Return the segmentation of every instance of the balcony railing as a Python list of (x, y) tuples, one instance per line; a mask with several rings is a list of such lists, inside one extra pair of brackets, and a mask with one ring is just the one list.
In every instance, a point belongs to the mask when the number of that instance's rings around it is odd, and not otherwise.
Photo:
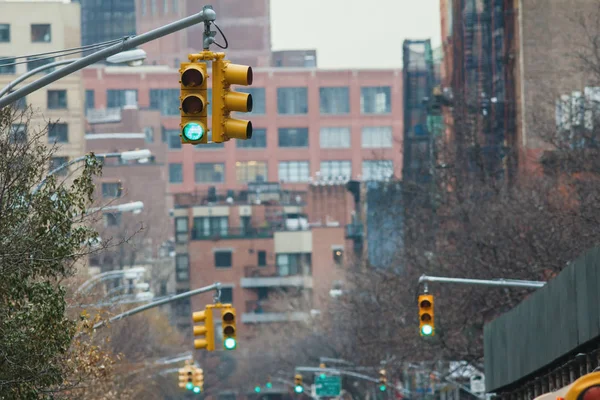
[(86, 116), (89, 124), (121, 122), (121, 115), (121, 108), (108, 108), (106, 109), (86, 109)]
[[(244, 278), (241, 278), (240, 285), (243, 288), (276, 287), (297, 287), (312, 288), (313, 284), (313, 278), (309, 275), (298, 273), (291, 275), (281, 275), (275, 266), (262, 267), (252, 266), (246, 266), (244, 269)], [(310, 271), (310, 267), (304, 269), (308, 272)]]
[(346, 225), (346, 238), (349, 239), (355, 239), (363, 237), (364, 233), (364, 229), (363, 224), (359, 224), (353, 223), (354, 224), (350, 224)]
[(246, 306), (245, 313), (242, 314), (242, 323), (262, 323), (279, 322), (300, 321), (304, 321), (310, 318), (310, 313), (302, 311), (284, 311), (277, 308), (267, 302), (259, 301), (247, 301)]
[(288, 205), (301, 206), (305, 205), (308, 193), (305, 191), (297, 191), (281, 190), (278, 192), (259, 193), (248, 190), (232, 191), (234, 190), (224, 191), (219, 191), (215, 190), (214, 192), (208, 191), (199, 191), (188, 193), (180, 193), (174, 195), (174, 203), (176, 208), (212, 205), (223, 205), (227, 206), (256, 204), (260, 199), (260, 204), (267, 205)]
[(203, 230), (191, 230), (191, 240), (211, 240), (234, 239), (259, 238), (269, 238), (273, 237), (273, 230), (270, 228), (248, 227), (230, 227), (226, 228), (216, 229), (207, 231)]

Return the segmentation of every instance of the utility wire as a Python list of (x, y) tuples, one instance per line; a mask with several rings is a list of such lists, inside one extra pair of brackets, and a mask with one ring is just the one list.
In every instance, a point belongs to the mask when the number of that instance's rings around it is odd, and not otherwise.
[(225, 46), (220, 45), (220, 44), (215, 41), (213, 42), (214, 44), (222, 49), (227, 49), (228, 47), (228, 42), (225, 35), (224, 34), (217, 24), (213, 22), (213, 23), (223, 38), (225, 42)]
[[(51, 59), (62, 56), (77, 54), (87, 50), (98, 49), (104, 48), (117, 43), (124, 39), (117, 39), (111, 41), (90, 45), (80, 47), (49, 52), (30, 55), (11, 57), (6, 57), (0, 58), (0, 63), (0, 67), (17, 65), (35, 61)], [(20, 61), (9, 63), (1, 63), (3, 61), (11, 61), (22, 58), (29, 58), (25, 61)], [(52, 55), (52, 56), (41, 57), (47, 55)]]

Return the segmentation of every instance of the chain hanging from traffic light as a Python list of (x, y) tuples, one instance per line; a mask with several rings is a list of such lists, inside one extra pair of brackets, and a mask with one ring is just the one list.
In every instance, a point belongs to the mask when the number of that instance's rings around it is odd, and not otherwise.
[[(212, 131), (212, 143), (220, 143), (234, 139), (248, 140), (252, 137), (252, 125), (251, 121), (236, 119), (231, 117), (231, 112), (251, 112), (253, 108), (252, 94), (231, 91), (231, 85), (251, 86), (253, 82), (253, 72), (251, 67), (232, 63), (224, 58), (226, 53), (217, 53), (205, 50), (199, 53), (187, 55), (190, 62), (180, 64), (180, 81), (181, 85), (180, 106), (181, 115), (180, 134), (182, 144), (209, 144), (209, 132)], [(210, 131), (207, 120), (209, 102), (207, 98), (207, 65), (207, 61), (212, 61), (211, 73), (212, 77), (212, 125)]]
[(386, 371), (383, 369), (379, 371), (379, 390), (382, 392), (386, 391), (387, 387), (387, 380)]
[(301, 374), (296, 374), (295, 377), (295, 384), (294, 391), (297, 393), (303, 393), (304, 389), (303, 384), (303, 378)]
[(429, 337), (435, 335), (434, 312), (434, 302), (433, 295), (427, 294), (419, 295), (418, 301), (419, 313), (419, 331), (421, 336)]

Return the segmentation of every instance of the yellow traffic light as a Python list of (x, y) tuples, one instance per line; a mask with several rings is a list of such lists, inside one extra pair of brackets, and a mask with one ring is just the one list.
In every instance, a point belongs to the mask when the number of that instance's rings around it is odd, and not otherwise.
[(301, 374), (296, 374), (295, 377), (295, 385), (294, 389), (296, 393), (303, 393), (304, 390), (303, 385), (303, 378)]
[(231, 304), (224, 304), (222, 311), (222, 323), (223, 343), (225, 350), (232, 350), (237, 347), (236, 328), (236, 317), (235, 310)]
[(592, 372), (581, 377), (571, 384), (563, 398), (566, 400), (595, 400), (600, 399), (600, 372)]
[(179, 387), (182, 388), (186, 388), (187, 380), (187, 368), (188, 367), (179, 369)]
[(386, 371), (383, 369), (379, 371), (379, 390), (383, 392), (384, 391), (386, 391), (387, 387), (387, 380)]
[(203, 389), (204, 381), (203, 369), (195, 367), (194, 370), (193, 379), (193, 383), (194, 387), (198, 387), (202, 390)]
[(435, 332), (434, 317), (434, 300), (432, 295), (424, 294), (419, 296), (418, 300), (419, 314), (419, 324), (420, 322), (419, 331), (421, 336), (434, 336)]
[(231, 91), (230, 85), (239, 85), (248, 86), (252, 85), (253, 79), (253, 72), (251, 67), (242, 65), (233, 64), (228, 60), (223, 60), (221, 56), (216, 58), (212, 65), (213, 82), (212, 87), (212, 141), (219, 143), (227, 141), (232, 138), (245, 140), (252, 138), (252, 124), (250, 121), (231, 118), (230, 112), (251, 112), (253, 107), (253, 102), (251, 94)]
[(193, 342), (196, 349), (205, 349), (208, 351), (214, 351), (215, 349), (214, 327), (213, 316), (213, 305), (208, 305), (204, 311), (194, 312), (192, 318), (195, 323), (203, 323), (203, 325), (194, 326), (193, 331), (194, 336), (201, 336)]
[(181, 87), (180, 92), (180, 112), (181, 116), (180, 131), (180, 135), (182, 143), (197, 144), (208, 142), (207, 111), (208, 102), (207, 99), (207, 67), (205, 62), (196, 62), (194, 63), (182, 63), (179, 70)]

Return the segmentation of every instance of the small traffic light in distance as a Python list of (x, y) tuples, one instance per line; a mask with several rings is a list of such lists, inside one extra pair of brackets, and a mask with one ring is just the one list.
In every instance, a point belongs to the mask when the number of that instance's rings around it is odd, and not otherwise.
[(181, 116), (180, 131), (180, 135), (182, 143), (197, 144), (204, 144), (208, 143), (207, 111), (208, 102), (207, 97), (207, 68), (206, 63), (202, 62), (188, 63), (181, 63), (180, 70), (180, 112)]
[(231, 304), (224, 304), (222, 310), (222, 322), (223, 344), (225, 350), (233, 350), (237, 347), (236, 330), (236, 317), (235, 310)]
[(434, 317), (434, 302), (433, 295), (425, 294), (421, 294), (418, 299), (419, 315), (419, 331), (421, 336), (434, 336), (435, 332)]
[(232, 91), (230, 87), (232, 85), (251, 86), (253, 81), (253, 72), (251, 67), (237, 64), (233, 64), (228, 60), (224, 60), (220, 57), (212, 63), (213, 84), (212, 85), (212, 141), (218, 143), (230, 140), (231, 138), (245, 140), (252, 138), (252, 124), (250, 121), (231, 118), (230, 112), (251, 112), (253, 108), (253, 100), (251, 94)]
[(193, 390), (194, 386), (193, 381), (193, 373), (192, 369), (188, 367), (186, 374), (186, 389), (191, 390)]
[(383, 392), (384, 391), (386, 391), (387, 387), (387, 382), (386, 371), (383, 369), (379, 371), (379, 390)]
[[(326, 367), (327, 366), (323, 363), (320, 363), (319, 368), (321, 369), (325, 369)], [(320, 374), (320, 378), (326, 378), (326, 374), (325, 372), (321, 372)]]
[(182, 368), (178, 370), (179, 374), (179, 387), (182, 388), (186, 388), (187, 380), (187, 372), (186, 368)]
[(303, 393), (304, 390), (303, 385), (303, 379), (301, 374), (296, 374), (295, 377), (295, 387), (294, 389), (296, 393)]
[(203, 323), (203, 325), (193, 326), (193, 332), (194, 336), (199, 336), (200, 338), (194, 340), (194, 347), (197, 349), (204, 349), (208, 351), (214, 351), (215, 349), (214, 327), (213, 316), (213, 307), (209, 304), (204, 311), (194, 312), (192, 318), (194, 323)]
[[(203, 369), (196, 367), (194, 367), (193, 381), (194, 389), (195, 392), (198, 393), (202, 391), (204, 383)], [(197, 390), (196, 392), (196, 388), (198, 388)]]
[(265, 388), (271, 389), (272, 387), (272, 383), (270, 375), (268, 378), (265, 386), (267, 387)]
[(256, 385), (254, 389), (254, 390), (256, 393), (260, 393), (261, 389), (260, 385)]

